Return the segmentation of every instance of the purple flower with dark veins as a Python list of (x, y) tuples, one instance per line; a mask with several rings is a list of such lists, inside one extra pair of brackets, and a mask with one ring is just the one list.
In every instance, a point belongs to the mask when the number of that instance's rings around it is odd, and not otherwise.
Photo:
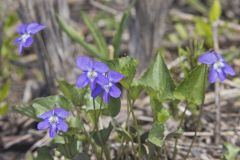
[(95, 98), (100, 94), (103, 93), (103, 99), (105, 103), (108, 103), (109, 101), (109, 96), (116, 98), (120, 97), (121, 93), (121, 91), (116, 85), (120, 80), (124, 78), (124, 75), (118, 72), (114, 71), (109, 71), (106, 77), (99, 77), (97, 83), (99, 84), (92, 92), (92, 97)]
[(222, 56), (218, 53), (214, 51), (209, 51), (207, 52), (206, 52), (202, 55), (199, 57), (198, 61), (201, 63), (205, 64), (210, 65), (210, 69), (209, 76), (208, 78), (210, 83), (215, 83), (218, 77), (222, 83), (225, 79), (226, 79), (228, 74), (232, 76), (236, 75), (235, 71), (233, 69), (230, 65), (226, 63)]
[(19, 54), (21, 54), (24, 47), (25, 48), (30, 47), (33, 42), (33, 37), (32, 39), (33, 34), (35, 34), (40, 31), (44, 29), (46, 27), (42, 25), (37, 23), (31, 23), (29, 24), (23, 24), (17, 27), (17, 31), (20, 35), (21, 36), (15, 39), (14, 43), (19, 45), (18, 50)]
[(93, 91), (95, 89), (97, 81), (95, 80), (100, 77), (104, 77), (104, 75), (109, 69), (107, 65), (101, 62), (95, 61), (85, 56), (79, 56), (81, 57), (77, 57), (76, 64), (77, 62), (77, 65), (83, 72), (78, 78), (76, 82), (76, 86), (80, 88), (82, 88), (90, 84), (91, 91)]
[(39, 122), (37, 126), (38, 130), (43, 130), (49, 128), (49, 134), (51, 138), (54, 138), (56, 134), (58, 131), (67, 132), (68, 128), (68, 126), (65, 122), (64, 119), (69, 116), (69, 112), (68, 112), (62, 108), (55, 108), (55, 109), (48, 111), (38, 116), (38, 117), (42, 119), (44, 121)]

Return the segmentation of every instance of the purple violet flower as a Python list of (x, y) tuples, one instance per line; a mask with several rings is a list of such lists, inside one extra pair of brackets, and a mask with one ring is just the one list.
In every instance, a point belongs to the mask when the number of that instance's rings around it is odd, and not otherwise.
[(235, 71), (233, 69), (230, 65), (226, 63), (222, 56), (218, 53), (214, 51), (209, 51), (207, 52), (206, 52), (202, 55), (199, 57), (198, 61), (201, 63), (205, 64), (210, 65), (210, 69), (209, 76), (208, 78), (210, 83), (215, 83), (218, 77), (222, 83), (225, 79), (226, 79), (228, 74), (232, 76), (236, 75)]
[(64, 120), (69, 114), (69, 112), (68, 112), (62, 108), (55, 108), (55, 109), (48, 111), (38, 116), (40, 118), (44, 120), (40, 122), (39, 122), (37, 126), (38, 130), (43, 130), (49, 128), (49, 134), (51, 138), (54, 138), (56, 134), (58, 131), (67, 132), (68, 128), (68, 126), (65, 122)]
[(108, 103), (109, 101), (109, 96), (116, 98), (120, 97), (121, 93), (121, 91), (116, 85), (120, 80), (124, 78), (124, 75), (118, 72), (114, 71), (109, 71), (106, 77), (99, 77), (97, 83), (99, 84), (92, 92), (92, 97), (95, 98), (100, 94), (103, 93), (103, 99), (105, 103)]
[(85, 56), (79, 56), (76, 61), (77, 65), (83, 72), (78, 78), (76, 82), (76, 86), (80, 88), (82, 88), (90, 84), (91, 91), (93, 91), (95, 89), (97, 81), (95, 80), (100, 77), (104, 77), (104, 75), (109, 69), (107, 65), (101, 62), (95, 61)]
[(29, 24), (23, 24), (17, 27), (17, 31), (20, 35), (21, 36), (15, 39), (14, 43), (19, 45), (18, 50), (19, 54), (21, 54), (24, 47), (25, 48), (30, 47), (33, 42), (33, 37), (32, 39), (33, 34), (35, 34), (40, 31), (44, 29), (46, 27), (42, 25), (37, 23), (31, 23)]

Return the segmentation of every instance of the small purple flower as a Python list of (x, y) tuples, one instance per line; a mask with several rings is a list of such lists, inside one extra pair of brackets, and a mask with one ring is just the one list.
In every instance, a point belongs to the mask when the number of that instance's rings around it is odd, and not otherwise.
[(31, 23), (29, 24), (23, 24), (19, 26), (18, 25), (17, 31), (20, 35), (20, 37), (16, 38), (14, 42), (14, 43), (19, 45), (18, 50), (19, 54), (21, 54), (23, 49), (23, 48), (30, 47), (33, 42), (33, 37), (32, 39), (33, 34), (35, 34), (40, 31), (44, 29), (46, 27), (37, 23)]
[(54, 138), (56, 134), (58, 131), (67, 132), (68, 128), (68, 126), (65, 122), (64, 120), (69, 114), (69, 112), (68, 112), (62, 108), (55, 108), (55, 109), (48, 111), (38, 116), (40, 118), (44, 120), (40, 122), (39, 122), (37, 126), (38, 130), (43, 130), (49, 128), (49, 134), (51, 138)]
[(80, 88), (82, 88), (90, 84), (91, 91), (93, 91), (96, 86), (96, 79), (100, 77), (104, 77), (104, 75), (103, 74), (107, 72), (109, 69), (107, 65), (101, 62), (95, 61), (85, 56), (79, 56), (76, 61), (77, 65), (83, 72), (78, 78), (76, 82), (76, 86)]
[(205, 64), (210, 65), (210, 69), (209, 76), (208, 78), (210, 83), (215, 83), (218, 77), (222, 83), (225, 79), (226, 79), (228, 74), (232, 76), (234, 76), (236, 74), (232, 67), (228, 64), (225, 61), (222, 56), (218, 53), (214, 51), (209, 51), (207, 52), (206, 52), (202, 55), (199, 57), (198, 61), (201, 63)]
[(109, 71), (107, 75), (107, 77), (99, 77), (97, 83), (99, 84), (92, 92), (92, 97), (95, 98), (100, 94), (103, 92), (103, 99), (105, 103), (108, 103), (109, 101), (109, 95), (115, 98), (116, 98), (120, 97), (121, 93), (121, 91), (116, 85), (116, 83), (120, 81), (120, 80), (124, 78), (124, 75), (120, 73), (113, 71)]

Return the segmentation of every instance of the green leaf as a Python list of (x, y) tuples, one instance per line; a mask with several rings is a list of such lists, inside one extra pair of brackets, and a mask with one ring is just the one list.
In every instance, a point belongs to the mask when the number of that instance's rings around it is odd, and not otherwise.
[(111, 122), (108, 127), (109, 128), (105, 128), (101, 130), (98, 132), (93, 132), (92, 136), (96, 143), (97, 144), (101, 146), (102, 145), (106, 144), (107, 141), (110, 135), (113, 128), (113, 125), (112, 127)]
[(4, 100), (6, 97), (7, 99), (8, 93), (9, 95), (10, 88), (11, 86), (10, 81), (6, 81), (0, 88), (0, 102)]
[(226, 147), (227, 151), (224, 156), (225, 156), (226, 160), (237, 160), (237, 156), (240, 150), (240, 148), (239, 147), (229, 143), (225, 143), (224, 146)]
[(89, 18), (84, 12), (81, 12), (81, 17), (82, 17), (84, 22), (88, 28), (92, 35), (96, 44), (98, 47), (99, 51), (101, 54), (101, 56), (107, 58), (108, 56), (108, 48), (105, 40), (104, 37), (101, 32), (97, 27)]
[(120, 24), (119, 24), (116, 32), (113, 38), (114, 55), (115, 59), (117, 57), (119, 57), (119, 54), (121, 53), (119, 53), (121, 41), (122, 39), (122, 34), (124, 30), (125, 26), (126, 27), (129, 17), (129, 12), (125, 12), (122, 17)]
[(69, 122), (69, 127), (79, 129), (81, 130), (83, 127), (83, 123), (80, 118), (79, 116), (75, 117), (71, 117), (70, 121)]
[(124, 129), (122, 128), (117, 128), (115, 129), (119, 136), (122, 137), (123, 137), (128, 141), (132, 140), (132, 138), (131, 134)]
[(159, 147), (161, 147), (164, 143), (164, 125), (160, 123), (154, 123), (151, 130), (150, 131), (148, 137), (148, 141), (149, 141), (153, 144)]
[(57, 81), (59, 86), (58, 85), (59, 90), (63, 93), (65, 97), (72, 101), (72, 103), (76, 106), (80, 106), (81, 103), (84, 103), (80, 101), (84, 100), (83, 99), (83, 95), (85, 94), (86, 90), (84, 89), (79, 89), (73, 85), (70, 84), (65, 81)]
[(101, 54), (99, 54), (99, 52), (97, 48), (93, 45), (86, 42), (85, 41), (84, 37), (81, 35), (65, 22), (64, 21), (61, 17), (57, 16), (57, 21), (62, 30), (70, 37), (73, 41), (78, 43), (87, 50), (86, 54), (90, 54), (88, 55), (102, 59), (103, 59), (107, 57)]
[(173, 99), (173, 95), (174, 87), (175, 87), (174, 82), (171, 77), (168, 69), (160, 53), (157, 53), (155, 60), (149, 67), (147, 70), (140, 79), (138, 83), (144, 87), (147, 90), (148, 94), (154, 97), (155, 97), (161, 101), (162, 100), (169, 99)]
[(206, 15), (207, 11), (208, 12), (206, 8), (205, 3), (204, 5), (201, 1), (197, 0), (187, 0), (187, 4), (188, 2), (191, 6), (193, 8), (197, 11), (204, 15)]
[(130, 95), (131, 99), (135, 101), (139, 96), (142, 91), (143, 91), (143, 87), (139, 84), (138, 85), (138, 81), (133, 81), (129, 89), (130, 93), (129, 91), (129, 97)]
[(213, 22), (219, 19), (221, 15), (221, 5), (219, 0), (213, 0), (213, 3), (210, 10), (209, 17), (210, 21)]
[(0, 115), (5, 115), (8, 111), (9, 107), (7, 103), (3, 102), (1, 103), (0, 104)]
[(199, 65), (188, 74), (185, 78), (176, 88), (174, 94), (177, 99), (181, 100), (185, 100), (189, 102), (190, 103), (198, 105), (203, 104), (204, 100), (207, 77), (207, 66), (205, 65)]
[(195, 30), (196, 36), (203, 36), (201, 37), (205, 38), (206, 42), (208, 45), (209, 46), (213, 46), (212, 33), (213, 35), (212, 31), (212, 27), (209, 22), (205, 22), (204, 19), (200, 18), (195, 18), (195, 21), (196, 25)]
[(108, 61), (108, 64), (110, 68), (123, 74), (125, 77), (126, 78), (122, 79), (120, 83), (125, 87), (123, 88), (129, 89), (130, 87), (136, 72), (137, 61), (133, 58), (128, 56), (126, 57), (124, 57), (113, 60), (112, 61)]
[(37, 157), (33, 159), (36, 160), (53, 160), (53, 159), (50, 153), (51, 149), (49, 147), (45, 146), (44, 147), (38, 148), (37, 151)]
[(64, 141), (68, 143), (61, 144), (57, 144), (57, 149), (60, 153), (64, 155), (64, 157), (70, 159), (68, 160), (72, 160), (72, 159), (75, 155), (79, 154), (81, 147), (80, 149), (81, 145), (81, 142), (73, 138), (67, 137), (65, 137), (66, 141)]
[(32, 118), (37, 120), (38, 119), (37, 116), (47, 111), (54, 109), (55, 107), (59, 107), (64, 108), (67, 110), (71, 109), (72, 107), (72, 103), (67, 99), (63, 96), (59, 95), (55, 95), (55, 96), (44, 97), (42, 98), (38, 98), (32, 101), (32, 105), (23, 105), (15, 106), (14, 109), (18, 112)]
[(188, 37), (188, 33), (184, 25), (180, 23), (177, 23), (175, 26), (175, 28), (178, 33), (182, 39), (187, 39)]
[(169, 119), (170, 115), (168, 111), (168, 110), (163, 108), (160, 112), (157, 113), (157, 117), (158, 123), (159, 121), (162, 125), (163, 124)]
[(38, 98), (32, 101), (32, 106), (35, 108), (40, 107), (41, 109), (41, 107), (46, 109), (46, 111), (51, 110), (49, 109), (54, 109), (55, 107), (59, 107), (64, 108), (68, 110), (72, 108), (73, 106), (73, 104), (67, 99), (63, 96), (61, 95), (56, 95), (54, 96), (50, 96), (46, 97)]
[(120, 111), (121, 107), (121, 103), (120, 98), (114, 98), (110, 97), (110, 101), (109, 102), (106, 106), (105, 109), (106, 107), (108, 114), (106, 115), (109, 115), (113, 117), (117, 116)]

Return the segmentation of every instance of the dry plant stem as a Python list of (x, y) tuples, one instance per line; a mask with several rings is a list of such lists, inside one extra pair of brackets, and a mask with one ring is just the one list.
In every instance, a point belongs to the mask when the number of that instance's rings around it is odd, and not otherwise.
[(197, 133), (199, 129), (202, 115), (203, 109), (202, 104), (200, 107), (200, 112), (198, 117), (197, 124), (195, 131), (194, 136), (189, 148), (185, 157), (184, 160), (187, 160), (188, 157), (194, 142), (195, 142), (197, 135)]
[[(219, 144), (220, 142), (220, 133), (221, 125), (220, 127), (221, 119), (221, 113), (220, 96), (220, 83), (218, 80), (215, 84), (215, 97), (216, 113), (216, 118), (215, 133), (216, 137), (215, 138), (215, 144)], [(218, 33), (218, 26), (219, 22), (218, 20), (212, 23), (213, 40), (214, 46), (214, 50), (219, 53), (220, 53), (219, 50)]]
[[(178, 127), (177, 130), (178, 131), (181, 127), (185, 118), (185, 114), (187, 109), (188, 104), (186, 104), (184, 111), (181, 116), (181, 119)], [(177, 152), (178, 152), (177, 149), (178, 141), (179, 137), (176, 137), (174, 147), (173, 160), (177, 159), (176, 158)]]

